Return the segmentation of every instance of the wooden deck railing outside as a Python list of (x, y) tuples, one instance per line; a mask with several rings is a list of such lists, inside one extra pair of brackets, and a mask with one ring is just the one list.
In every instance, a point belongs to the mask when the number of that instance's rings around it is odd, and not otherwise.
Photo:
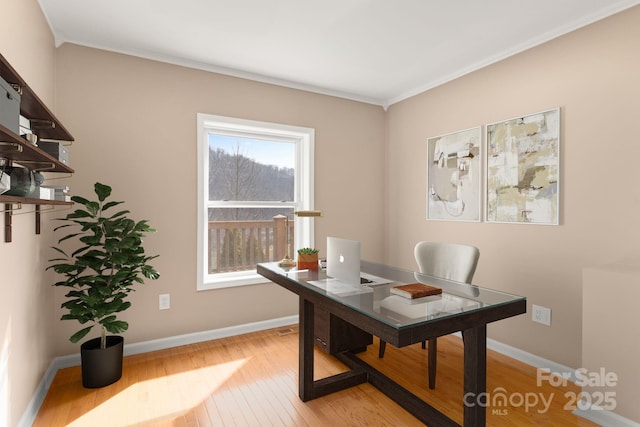
[[(275, 215), (272, 220), (254, 221), (208, 221), (208, 272), (212, 274), (255, 269), (257, 263), (276, 261), (284, 258), (286, 254), (287, 237), (286, 226), (287, 222), (285, 215)], [(294, 242), (294, 221), (288, 221), (289, 231), (289, 242)], [(288, 254), (293, 258), (293, 253)]]

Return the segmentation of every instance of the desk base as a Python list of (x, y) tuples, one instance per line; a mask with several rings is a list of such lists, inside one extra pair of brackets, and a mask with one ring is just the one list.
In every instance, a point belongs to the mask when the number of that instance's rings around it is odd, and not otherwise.
[[(376, 369), (348, 351), (334, 354), (334, 356), (352, 370), (319, 380), (314, 380), (314, 303), (300, 297), (299, 374), (299, 396), (302, 401), (307, 401), (368, 382), (378, 389), (422, 422), (432, 427), (443, 427), (460, 426), (457, 423)], [(480, 327), (462, 331), (465, 342), (464, 347), (465, 362), (464, 369), (464, 384), (465, 394), (472, 393), (477, 396), (484, 392), (486, 387), (486, 324)], [(464, 426), (483, 427), (486, 422), (486, 411), (483, 405), (464, 406)]]
[(409, 391), (399, 385), (382, 373), (353, 354), (348, 352), (338, 354), (334, 356), (353, 370), (350, 372), (362, 372), (366, 374), (366, 379), (361, 383), (368, 382), (390, 398), (422, 422), (433, 427), (441, 426), (445, 427), (454, 426), (458, 426), (458, 424)]

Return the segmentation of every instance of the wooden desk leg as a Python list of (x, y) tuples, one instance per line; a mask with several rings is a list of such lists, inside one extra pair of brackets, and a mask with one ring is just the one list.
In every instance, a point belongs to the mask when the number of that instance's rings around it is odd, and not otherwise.
[(302, 401), (307, 401), (313, 399), (314, 383), (314, 304), (301, 297), (299, 299), (299, 392), (299, 396)]
[(430, 389), (435, 389), (436, 379), (437, 355), (437, 338), (429, 339), (428, 352), (428, 381)]
[[(484, 427), (486, 423), (486, 325), (462, 331), (464, 343), (464, 369), (463, 426)], [(477, 396), (485, 396), (481, 399)]]

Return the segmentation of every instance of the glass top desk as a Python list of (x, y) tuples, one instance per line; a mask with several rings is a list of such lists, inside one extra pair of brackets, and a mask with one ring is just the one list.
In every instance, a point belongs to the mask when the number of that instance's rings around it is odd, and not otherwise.
[[(353, 352), (345, 351), (333, 355), (349, 367), (351, 371), (320, 380), (314, 380), (314, 309), (321, 309), (397, 347), (401, 347), (461, 331), (464, 343), (464, 393), (463, 397), (472, 396), (466, 401), (474, 401), (486, 391), (486, 324), (526, 312), (526, 298), (472, 285), (460, 283), (362, 260), (361, 267), (363, 273), (387, 279), (389, 283), (357, 286), (341, 284), (327, 277), (325, 270), (283, 270), (275, 263), (258, 264), (256, 272), (299, 296), (300, 308), (299, 375), (299, 398), (306, 401), (366, 382), (369, 382), (429, 426), (456, 426), (455, 422), (357, 357)], [(410, 300), (391, 294), (391, 287), (410, 283), (423, 283), (442, 288), (442, 295)], [(486, 422), (486, 405), (463, 405), (464, 426), (484, 426)]]

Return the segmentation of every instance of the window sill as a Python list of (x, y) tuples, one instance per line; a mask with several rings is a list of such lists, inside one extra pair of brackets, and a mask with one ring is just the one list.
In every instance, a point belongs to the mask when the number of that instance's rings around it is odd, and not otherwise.
[(198, 283), (197, 291), (204, 291), (218, 289), (237, 287), (252, 285), (266, 284), (270, 282), (262, 276), (256, 273), (251, 274), (247, 274), (208, 279), (203, 282), (205, 283)]

